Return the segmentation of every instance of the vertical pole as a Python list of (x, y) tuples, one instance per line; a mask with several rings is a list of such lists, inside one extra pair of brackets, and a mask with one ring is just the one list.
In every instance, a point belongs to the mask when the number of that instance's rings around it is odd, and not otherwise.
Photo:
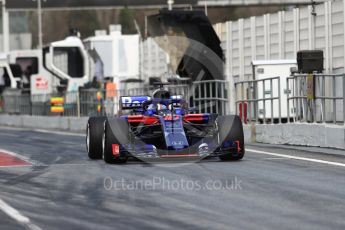
[[(343, 86), (343, 121), (345, 127), (345, 75), (342, 76)], [(344, 29), (345, 31), (345, 1), (343, 1), (343, 21), (344, 23), (343, 22)], [(343, 47), (344, 45), (343, 49), (344, 47), (344, 53), (345, 51), (345, 37), (344, 35)], [(344, 57), (344, 73), (345, 71), (345, 55)]]
[(253, 100), (252, 91), (252, 86), (253, 88), (252, 83), (254, 82), (250, 81), (247, 84), (248, 91), (248, 95), (247, 102), (248, 100), (247, 111), (247, 122), (250, 123), (252, 122), (252, 98)]
[(174, 4), (174, 0), (168, 0), (167, 2), (168, 6), (168, 10), (170, 10), (171, 11), (173, 7), (171, 6)]
[(6, 8), (6, 0), (2, 0), (2, 12), (3, 30), (3, 52), (9, 52), (10, 48), (9, 41), (9, 34), (10, 36), (9, 27), (9, 14)]
[(333, 96), (333, 123), (336, 124), (336, 120), (337, 108), (336, 90), (336, 77), (334, 76), (332, 76), (332, 80)]
[(342, 76), (343, 86), (343, 121), (345, 127), (345, 75)]
[(266, 88), (265, 85), (266, 81), (264, 78), (263, 83), (263, 87), (262, 91), (263, 95), (263, 100), (262, 98), (263, 102), (263, 124), (266, 124), (266, 104), (265, 89)]
[[(222, 99), (225, 98), (225, 85), (223, 84), (221, 84), (221, 97)], [(224, 104), (222, 104), (221, 113), (221, 115), (225, 115), (225, 108)]]
[(80, 118), (80, 116), (81, 112), (80, 114), (81, 108), (80, 98), (79, 89), (77, 92), (77, 96), (76, 94), (77, 98), (77, 117)]
[(275, 123), (274, 122), (273, 119), (274, 121), (274, 117), (273, 104), (274, 102), (273, 97), (273, 79), (270, 79), (270, 93), (271, 101), (270, 99), (271, 114), (271, 124)]
[[(281, 81), (280, 83), (281, 78), (278, 78), (278, 104), (279, 108), (278, 113), (278, 120), (279, 118), (278, 122), (280, 125), (281, 121)], [(288, 86), (287, 89), (288, 91)], [(289, 101), (288, 104), (289, 106)]]
[(255, 116), (255, 120), (256, 124), (259, 123), (259, 108), (258, 93), (258, 81), (256, 80), (254, 80), (254, 100), (255, 98), (254, 104)]
[(43, 41), (42, 24), (42, 15), (41, 0), (37, 0), (37, 6), (38, 22), (38, 49), (41, 49), (43, 46)]
[(228, 96), (230, 104), (230, 113), (232, 113), (237, 110), (236, 109), (238, 105), (237, 104), (232, 102), (232, 98), (237, 97), (237, 92), (234, 87), (235, 86), (235, 82), (233, 74), (233, 66), (232, 62), (233, 56), (233, 43), (232, 39), (233, 39), (232, 33), (233, 25), (233, 21), (232, 23), (231, 21), (226, 23), (226, 27), (227, 35), (226, 39), (227, 41), (227, 52), (226, 50), (227, 56), (226, 55), (227, 65), (227, 71), (228, 69), (227, 76), (228, 74), (227, 79), (229, 80), (230, 88)]
[(208, 107), (207, 92), (207, 86), (206, 84), (208, 83), (203, 83), (203, 88), (204, 94), (202, 98), (203, 98), (203, 105), (204, 109), (203, 111), (204, 113), (208, 113), (208, 109), (209, 105)]
[(244, 84), (245, 83), (241, 82), (241, 119), (243, 123), (244, 121), (245, 116), (244, 114), (244, 110), (245, 112), (244, 107), (245, 102), (244, 93)]
[(207, 17), (208, 15), (208, 10), (207, 1), (204, 1), (205, 13)]
[(201, 93), (201, 84), (199, 81), (198, 86), (198, 95), (197, 93), (198, 97), (198, 100), (195, 100), (198, 104), (199, 111), (197, 112), (201, 113), (202, 109), (201, 101), (200, 98), (202, 98)]
[[(219, 98), (218, 95), (218, 87), (219, 83), (217, 82), (215, 82), (215, 98)], [(216, 113), (219, 113), (220, 107), (221, 106), (223, 105), (219, 103), (216, 103), (216, 107), (215, 110), (216, 108)], [(229, 95), (226, 99), (228, 100), (224, 103), (225, 105), (226, 108), (228, 104), (229, 106), (229, 100), (228, 102)], [(227, 114), (230, 114), (229, 111), (230, 110), (227, 110)]]
[[(323, 98), (321, 104), (322, 102), (322, 122), (325, 123), (326, 123), (326, 102), (325, 98)], [(326, 95), (325, 79), (325, 77), (326, 76), (322, 75), (322, 97), (325, 97)]]
[(208, 85), (209, 86), (208, 89), (209, 87), (210, 96), (209, 98), (214, 98), (213, 100), (211, 99), (210, 103), (211, 109), (210, 108), (210, 113), (214, 113), (214, 104), (212, 103), (216, 102), (217, 105), (218, 103), (218, 101), (216, 97), (213, 97), (213, 92), (212, 88), (213, 84), (211, 81)]
[[(287, 102), (287, 123), (290, 123), (290, 93), (289, 78), (287, 78), (286, 81), (286, 86)], [(280, 122), (278, 123), (281, 123), (281, 113), (280, 116)], [(282, 101), (278, 102), (281, 103), (281, 102)], [(280, 94), (280, 90), (279, 93)], [(280, 99), (280, 95), (279, 96)], [(294, 105), (293, 106), (294, 108)]]
[(291, 111), (295, 112), (293, 114), (293, 121), (295, 122), (300, 121), (299, 117), (298, 117), (300, 113), (300, 108), (298, 106), (298, 102), (295, 97), (298, 96), (298, 93), (297, 93), (295, 81), (296, 81), (296, 77), (294, 74), (293, 79), (291, 84), (292, 86), (292, 94), (293, 100), (292, 98), (293, 104), (293, 110)]
[[(235, 92), (236, 90), (235, 99), (235, 115), (236, 115), (240, 114), (238, 112), (238, 100), (237, 87), (238, 83), (233, 84), (235, 85)], [(344, 123), (345, 125), (345, 121), (344, 119)], [(217, 89), (216, 90), (218, 93)]]

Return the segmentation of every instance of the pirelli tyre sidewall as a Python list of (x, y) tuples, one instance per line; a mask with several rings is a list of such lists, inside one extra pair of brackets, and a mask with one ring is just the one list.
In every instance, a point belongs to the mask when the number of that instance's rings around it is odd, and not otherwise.
[(91, 159), (101, 159), (102, 157), (102, 139), (104, 128), (104, 123), (106, 119), (106, 117), (90, 117), (87, 123), (86, 134), (86, 148), (88, 153), (88, 157)]
[(240, 146), (241, 152), (239, 153), (234, 153), (230, 152), (228, 153), (224, 153), (218, 157), (222, 160), (238, 160), (242, 159), (245, 153), (244, 139), (243, 128), (241, 120), (238, 115), (228, 115), (226, 116), (219, 116), (217, 120), (219, 143), (221, 145), (226, 141), (238, 141), (240, 142)]
[(124, 163), (126, 162), (128, 157), (121, 154), (118, 156), (114, 156), (113, 153), (113, 144), (121, 145), (125, 145), (129, 143), (129, 131), (127, 122), (125, 120), (118, 118), (107, 118), (106, 123), (105, 121), (103, 140), (103, 158), (106, 163)]

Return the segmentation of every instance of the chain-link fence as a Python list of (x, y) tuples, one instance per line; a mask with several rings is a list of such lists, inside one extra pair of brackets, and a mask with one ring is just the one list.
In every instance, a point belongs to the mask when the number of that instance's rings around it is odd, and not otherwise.
[[(12, 114), (16, 114), (52, 116), (79, 116), (116, 115), (118, 112), (120, 96), (125, 96), (152, 95), (153, 91), (157, 89), (156, 87), (143, 86), (138, 88), (132, 88), (124, 90), (113, 90), (113, 91), (97, 89), (82, 89), (77, 92), (62, 94), (48, 94), (36, 95), (24, 94), (20, 91), (16, 90), (6, 90), (3, 94), (2, 107), (4, 113)], [(228, 83), (225, 81), (213, 80), (215, 81), (195, 82), (190, 85), (168, 85), (164, 87), (174, 95), (183, 95), (188, 102), (190, 106), (194, 108), (195, 112), (206, 113), (211, 113), (226, 114), (228, 101)], [(59, 105), (62, 109), (57, 112), (52, 110), (53, 105), (51, 99), (60, 97), (63, 103)]]

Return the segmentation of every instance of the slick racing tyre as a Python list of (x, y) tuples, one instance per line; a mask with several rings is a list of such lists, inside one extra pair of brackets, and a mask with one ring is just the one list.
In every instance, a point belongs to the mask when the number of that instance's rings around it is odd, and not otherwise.
[(106, 119), (106, 117), (90, 117), (87, 124), (86, 133), (86, 146), (88, 154), (89, 159), (101, 159), (102, 157), (102, 138), (104, 130), (104, 123)]
[[(128, 126), (127, 122), (126, 121), (119, 118), (108, 118), (106, 122), (105, 123), (105, 128), (103, 138), (103, 158), (106, 163), (111, 163), (109, 164), (118, 163), (124, 163), (127, 161), (128, 157), (127, 155), (123, 155), (123, 150), (121, 154), (120, 147), (121, 145), (125, 145), (129, 143)], [(115, 153), (114, 148), (117, 149)]]
[(236, 151), (221, 152), (223, 153), (219, 155), (220, 160), (225, 161), (233, 161), (242, 159), (245, 153), (244, 140), (243, 128), (241, 120), (238, 116), (219, 116), (217, 122), (218, 122), (219, 138), (219, 139), (221, 141), (220, 145), (227, 141), (236, 142), (234, 141), (239, 141), (239, 143), (240, 151), (234, 150)]

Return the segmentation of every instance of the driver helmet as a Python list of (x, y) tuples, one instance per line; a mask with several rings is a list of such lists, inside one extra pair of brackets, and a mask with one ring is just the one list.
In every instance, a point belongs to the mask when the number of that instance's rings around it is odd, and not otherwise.
[(159, 89), (153, 92), (153, 98), (156, 99), (170, 99), (171, 97), (170, 92), (164, 89)]

